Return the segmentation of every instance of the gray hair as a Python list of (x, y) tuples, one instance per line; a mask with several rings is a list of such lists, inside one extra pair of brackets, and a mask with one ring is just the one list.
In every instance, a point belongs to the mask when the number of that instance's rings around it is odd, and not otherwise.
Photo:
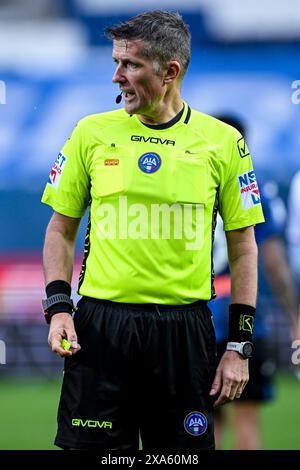
[(144, 46), (143, 51), (144, 56), (158, 62), (160, 69), (170, 60), (177, 60), (181, 66), (181, 78), (183, 77), (188, 67), (190, 60), (190, 47), (191, 38), (188, 26), (179, 13), (156, 10), (142, 13), (135, 16), (126, 21), (114, 26), (111, 26), (105, 29), (106, 36), (110, 39), (115, 40), (141, 40)]

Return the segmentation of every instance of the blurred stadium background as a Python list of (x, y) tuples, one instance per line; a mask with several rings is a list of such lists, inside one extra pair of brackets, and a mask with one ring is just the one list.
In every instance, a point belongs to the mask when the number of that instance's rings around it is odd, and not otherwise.
[[(62, 364), (47, 348), (47, 331), (41, 312), (41, 299), (44, 295), (41, 262), (41, 252), (44, 234), (52, 210), (39, 203), (52, 163), (75, 124), (82, 116), (115, 108), (117, 89), (111, 82), (113, 68), (110, 45), (103, 36), (104, 27), (144, 10), (156, 8), (178, 10), (190, 25), (192, 34), (192, 63), (183, 88), (183, 95), (192, 107), (211, 114), (230, 113), (239, 115), (249, 126), (248, 145), (253, 156), (257, 173), (266, 181), (270, 181), (281, 202), (279, 210), (284, 222), (287, 215), (286, 206), (291, 177), (300, 166), (299, 154), (300, 144), (299, 120), (300, 114), (300, 94), (296, 80), (300, 78), (300, 2), (296, 0), (253, 0), (247, 3), (236, 0), (151, 0), (144, 1), (57, 0), (1, 0), (0, 7), (0, 199), (1, 220), (0, 241), (0, 334), (2, 358), (0, 366), (0, 449), (52, 449)], [(272, 297), (265, 295), (266, 315), (272, 332), (274, 356), (278, 385), (278, 399), (263, 409), (262, 425), (264, 449), (300, 449), (298, 425), (300, 414), (298, 400), (300, 384), (295, 377), (291, 362), (291, 344), (288, 327), (284, 316)], [(80, 265), (84, 233), (84, 222), (78, 240), (77, 273)], [(75, 272), (73, 286), (76, 291), (77, 276)]]

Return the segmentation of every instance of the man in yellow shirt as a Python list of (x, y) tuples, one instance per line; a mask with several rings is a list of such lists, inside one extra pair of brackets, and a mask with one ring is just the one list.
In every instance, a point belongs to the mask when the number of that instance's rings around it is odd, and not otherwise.
[[(54, 443), (63, 448), (90, 449), (137, 449), (139, 429), (144, 449), (214, 449), (213, 408), (240, 396), (248, 378), (248, 358), (252, 352), (252, 338), (257, 286), (257, 250), (252, 225), (263, 221), (259, 192), (249, 153), (243, 137), (233, 128), (207, 115), (191, 109), (181, 98), (181, 82), (190, 61), (190, 32), (179, 14), (156, 11), (140, 14), (124, 23), (107, 29), (107, 34), (113, 41), (113, 59), (116, 65), (113, 82), (119, 85), (125, 109), (88, 116), (80, 121), (60, 153), (50, 174), (42, 201), (51, 205), (54, 212), (47, 229), (44, 251), (44, 264), (47, 298), (44, 302), (45, 318), (50, 324), (49, 343), (53, 351), (65, 358), (65, 371), (58, 417), (58, 432)], [(207, 301), (214, 297), (212, 248), (217, 210), (223, 218), (231, 267), (232, 285), (228, 347), (217, 370), (215, 334)], [(82, 297), (72, 318), (73, 306), (70, 298), (74, 245), (79, 222), (88, 207), (90, 214), (78, 291)], [(65, 337), (73, 345), (69, 352), (62, 348), (61, 342)]]

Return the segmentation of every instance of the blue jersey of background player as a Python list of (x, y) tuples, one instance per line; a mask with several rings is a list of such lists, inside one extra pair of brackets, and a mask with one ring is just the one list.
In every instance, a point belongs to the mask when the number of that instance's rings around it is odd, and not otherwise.
[[(274, 208), (272, 210), (272, 199), (264, 194), (264, 190), (262, 185), (261, 194), (261, 199), (266, 223), (255, 225), (255, 236), (259, 250), (264, 241), (271, 237), (282, 236), (282, 230), (281, 221), (276, 220)], [(213, 314), (216, 333), (218, 343), (226, 341), (228, 335), (227, 324), (228, 315), (227, 314), (230, 292), (228, 291), (219, 296), (209, 304)], [(255, 320), (254, 339), (261, 338), (267, 334), (267, 328), (262, 307), (261, 295), (268, 295), (269, 291), (268, 284), (260, 262), (259, 265), (259, 295), (257, 304), (257, 308)], [(229, 267), (227, 262), (220, 268), (217, 261), (222, 257), (219, 253), (215, 253), (216, 290), (218, 285), (218, 276), (229, 274)], [(225, 238), (220, 229), (216, 231), (216, 237), (224, 237), (224, 244), (220, 240), (216, 240), (216, 244), (217, 250), (226, 249)]]

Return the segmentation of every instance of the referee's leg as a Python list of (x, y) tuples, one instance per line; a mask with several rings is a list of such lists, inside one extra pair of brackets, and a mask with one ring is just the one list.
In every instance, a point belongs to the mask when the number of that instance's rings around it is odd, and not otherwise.
[(198, 307), (173, 310), (161, 310), (160, 315), (146, 315), (145, 329), (148, 333), (147, 341), (146, 362), (148, 366), (143, 371), (143, 404), (141, 408), (141, 434), (143, 449), (147, 450), (152, 449), (164, 450), (181, 449), (215, 449), (214, 438), (213, 403), (209, 393), (216, 369), (216, 345), (215, 334), (210, 312), (205, 303)]
[(138, 450), (138, 424), (135, 412), (136, 399), (134, 395), (135, 391), (133, 385), (135, 374), (132, 368), (131, 335), (133, 330), (130, 318), (123, 312), (121, 307), (105, 302), (96, 301), (92, 299), (84, 298), (79, 303), (79, 307), (74, 318), (75, 326), (82, 349), (75, 355), (67, 358), (65, 362), (65, 371), (58, 413), (58, 430), (55, 442), (57, 446), (66, 449), (86, 449), (107, 450), (114, 449), (123, 450), (127, 449)]

